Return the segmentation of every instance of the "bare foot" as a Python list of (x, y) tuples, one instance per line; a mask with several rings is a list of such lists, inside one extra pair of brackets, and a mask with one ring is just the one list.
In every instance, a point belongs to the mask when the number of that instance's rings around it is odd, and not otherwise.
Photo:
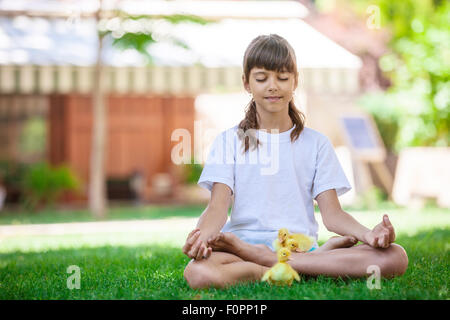
[(245, 242), (240, 239), (234, 234), (229, 232), (220, 233), (216, 236), (208, 239), (208, 245), (215, 251), (223, 251), (231, 253), (236, 255), (243, 259), (243, 260), (253, 262), (265, 266), (272, 266), (277, 262), (277, 258), (275, 253), (266, 246), (261, 244), (255, 245), (250, 244)]
[(357, 243), (357, 239), (352, 236), (335, 236), (333, 237), (332, 237), (316, 250), (312, 251), (313, 253), (316, 252), (320, 252), (327, 251), (339, 248), (347, 248), (352, 246), (356, 244)]

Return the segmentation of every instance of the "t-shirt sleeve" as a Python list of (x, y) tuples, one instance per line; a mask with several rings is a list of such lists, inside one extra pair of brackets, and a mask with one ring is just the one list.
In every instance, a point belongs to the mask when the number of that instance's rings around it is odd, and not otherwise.
[(351, 185), (350, 185), (339, 161), (332, 145), (327, 137), (325, 141), (320, 147), (317, 156), (312, 192), (314, 199), (321, 193), (327, 190), (335, 189), (338, 196), (342, 195), (351, 189)]
[(233, 142), (229, 135), (227, 135), (223, 132), (216, 137), (212, 144), (206, 161), (200, 177), (198, 181), (198, 185), (211, 191), (213, 186), (214, 182), (218, 182), (223, 183), (229, 186), (232, 192), (232, 196), (234, 193), (234, 161)]

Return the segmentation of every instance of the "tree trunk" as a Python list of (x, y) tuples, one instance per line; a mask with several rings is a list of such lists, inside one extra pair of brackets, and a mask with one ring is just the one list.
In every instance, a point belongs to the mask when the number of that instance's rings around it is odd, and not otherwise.
[[(105, 170), (105, 158), (107, 141), (106, 132), (107, 132), (106, 125), (107, 118), (104, 93), (104, 69), (102, 63), (102, 48), (103, 36), (99, 32), (98, 37), (98, 47), (97, 58), (94, 75), (94, 80), (92, 96), (93, 111), (92, 134), (92, 139), (90, 161), (90, 174), (89, 197), (89, 208), (92, 214), (98, 219), (102, 219), (106, 217), (106, 193)], [(98, 25), (100, 19), (101, 3), (96, 15), (96, 21)]]

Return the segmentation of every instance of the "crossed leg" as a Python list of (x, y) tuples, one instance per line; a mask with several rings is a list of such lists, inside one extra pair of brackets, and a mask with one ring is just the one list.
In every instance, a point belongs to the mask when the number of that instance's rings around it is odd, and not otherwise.
[(184, 276), (191, 288), (198, 289), (211, 286), (222, 288), (240, 281), (255, 281), (260, 280), (263, 275), (269, 268), (253, 262), (246, 261), (236, 255), (226, 252), (219, 252), (213, 251), (208, 259), (198, 260), (192, 259), (185, 268)]
[[(408, 260), (405, 250), (397, 244), (391, 244), (389, 248), (373, 248), (365, 244), (354, 246), (344, 237), (337, 237), (329, 240), (325, 245), (314, 251), (306, 253), (292, 253), (290, 264), (299, 273), (313, 276), (324, 275), (335, 277), (353, 277), (357, 278), (367, 276), (367, 267), (374, 264), (379, 267), (382, 276), (387, 278), (403, 274), (407, 270)], [(184, 275), (191, 288), (202, 288), (211, 286), (222, 287), (241, 281), (258, 281), (265, 272), (276, 263), (276, 253), (264, 245), (254, 245), (246, 243), (231, 233), (222, 233), (209, 243), (213, 248), (212, 254), (208, 259), (196, 261), (191, 259), (185, 270)]]

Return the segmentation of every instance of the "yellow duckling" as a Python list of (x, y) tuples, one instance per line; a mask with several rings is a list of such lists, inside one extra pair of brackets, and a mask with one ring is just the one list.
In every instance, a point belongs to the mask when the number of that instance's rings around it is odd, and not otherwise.
[(296, 233), (298, 234), (289, 234), (287, 238), (288, 239), (294, 239), (297, 241), (298, 247), (296, 250), (298, 252), (306, 252), (311, 249), (314, 243), (314, 242), (313, 238), (308, 236), (304, 234)]
[(287, 240), (286, 241), (286, 248), (288, 248), (291, 252), (296, 251), (297, 251), (297, 250), (299, 246), (298, 241), (295, 239), (289, 239)]
[(278, 235), (277, 239), (274, 240), (272, 244), (275, 249), (275, 251), (277, 251), (282, 248), (285, 247), (286, 247), (286, 241), (288, 237), (289, 233), (287, 229), (286, 228), (282, 228), (278, 230)]
[(277, 253), (278, 261), (275, 265), (264, 274), (261, 281), (266, 281), (271, 284), (281, 285), (286, 284), (291, 285), (294, 279), (300, 282), (300, 278), (298, 274), (287, 262), (291, 254), (290, 250), (287, 248), (281, 248)]

